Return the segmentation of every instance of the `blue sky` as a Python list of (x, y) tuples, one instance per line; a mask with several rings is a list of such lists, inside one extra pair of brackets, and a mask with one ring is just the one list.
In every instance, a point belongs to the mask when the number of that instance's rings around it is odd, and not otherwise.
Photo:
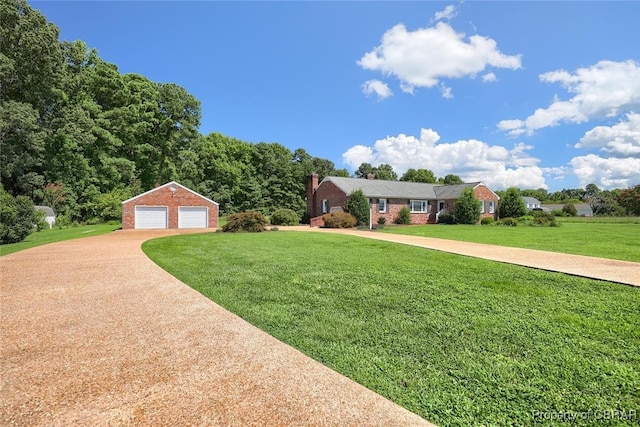
[(352, 171), (362, 162), (391, 164), (400, 175), (409, 168), (427, 168), (442, 176), (453, 172), (468, 181), (482, 180), (497, 190), (513, 186), (553, 190), (581, 187), (593, 182), (602, 188), (626, 188), (640, 182), (640, 1), (560, 2), (475, 1), (457, 2), (338, 2), (285, 2), (39, 1), (29, 3), (59, 27), (62, 40), (83, 40), (105, 60), (117, 65), (122, 73), (139, 73), (154, 81), (180, 84), (202, 102), (201, 133), (219, 132), (248, 142), (278, 142), (293, 150), (299, 147)]

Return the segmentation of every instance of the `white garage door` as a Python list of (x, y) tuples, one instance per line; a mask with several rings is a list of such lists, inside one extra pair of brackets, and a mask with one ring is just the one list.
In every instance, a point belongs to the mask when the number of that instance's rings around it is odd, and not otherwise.
[(135, 229), (150, 229), (167, 228), (167, 207), (149, 206), (135, 206)]
[(207, 228), (208, 224), (208, 211), (207, 207), (179, 207), (179, 213), (178, 228)]

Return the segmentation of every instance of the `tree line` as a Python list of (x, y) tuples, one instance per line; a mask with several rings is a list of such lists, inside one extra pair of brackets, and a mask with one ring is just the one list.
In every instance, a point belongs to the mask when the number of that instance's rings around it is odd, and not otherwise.
[[(51, 206), (59, 216), (59, 222), (120, 220), (120, 201), (174, 179), (219, 203), (223, 214), (252, 210), (268, 214), (279, 208), (290, 209), (302, 215), (305, 209), (306, 175), (315, 172), (321, 179), (326, 175), (351, 176), (346, 169), (337, 169), (332, 161), (311, 155), (301, 147), (293, 151), (278, 143), (251, 143), (217, 133), (202, 135), (199, 131), (201, 112), (200, 101), (178, 84), (154, 82), (139, 74), (121, 73), (116, 65), (105, 61), (82, 41), (60, 41), (58, 27), (23, 0), (3, 0), (0, 4), (0, 181), (3, 200), (24, 196), (33, 203)], [(597, 212), (639, 214), (637, 188), (628, 190), (598, 191), (563, 190), (558, 199), (597, 197), (603, 207)], [(399, 180), (448, 184), (462, 183), (461, 178), (453, 174), (438, 178), (428, 169), (409, 169)], [(398, 176), (390, 165), (373, 166), (365, 162), (354, 172), (353, 177), (397, 180)], [(557, 198), (554, 194), (539, 194), (542, 201)], [(524, 190), (521, 195), (533, 194), (544, 190)]]

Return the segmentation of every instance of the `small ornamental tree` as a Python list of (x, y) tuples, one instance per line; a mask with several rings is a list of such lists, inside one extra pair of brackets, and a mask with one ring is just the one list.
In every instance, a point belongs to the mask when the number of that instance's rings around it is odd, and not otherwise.
[(477, 200), (473, 194), (472, 188), (466, 188), (457, 200), (454, 207), (454, 218), (456, 223), (461, 224), (477, 224), (480, 218), (481, 212), (481, 206), (479, 200)]
[(509, 187), (504, 197), (500, 202), (499, 207), (499, 216), (502, 218), (508, 218), (506, 217), (517, 218), (526, 215), (526, 207), (524, 201), (520, 195), (519, 189), (515, 187)]
[(250, 211), (229, 215), (227, 218), (227, 222), (222, 229), (223, 232), (262, 232), (266, 230), (267, 221), (263, 214), (255, 211)]
[(354, 190), (347, 198), (347, 202), (346, 210), (355, 217), (357, 222), (356, 225), (369, 225), (370, 208), (368, 199), (365, 196), (362, 190)]

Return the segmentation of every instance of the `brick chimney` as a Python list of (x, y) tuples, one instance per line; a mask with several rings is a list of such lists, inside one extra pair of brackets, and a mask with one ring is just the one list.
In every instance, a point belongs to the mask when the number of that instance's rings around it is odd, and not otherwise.
[(307, 213), (310, 218), (314, 217), (316, 209), (315, 192), (318, 186), (318, 174), (314, 173), (307, 176), (306, 193)]

